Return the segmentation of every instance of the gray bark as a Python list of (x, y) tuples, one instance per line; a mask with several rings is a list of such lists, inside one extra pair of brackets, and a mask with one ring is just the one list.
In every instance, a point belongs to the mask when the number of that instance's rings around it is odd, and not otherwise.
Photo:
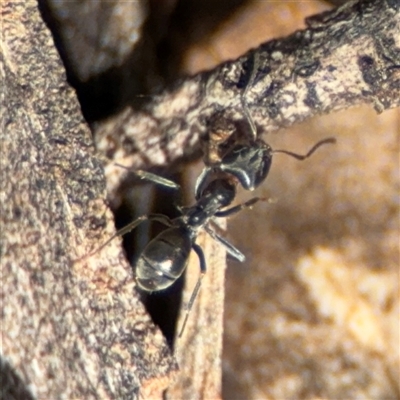
[(117, 241), (110, 246), (107, 253), (98, 254), (83, 263), (77, 260), (110, 235), (113, 229), (112, 216), (106, 205), (105, 180), (101, 162), (95, 154), (91, 134), (82, 117), (74, 91), (67, 85), (64, 71), (50, 34), (43, 23), (34, 0), (20, 3), (11, 2), (3, 5), (3, 26), (1, 74), (3, 84), (1, 146), (1, 286), (2, 312), (1, 397), (7, 399), (32, 397), (42, 399), (71, 398), (137, 398), (140, 389), (143, 396), (160, 396), (176, 367), (162, 334), (152, 325), (136, 291), (130, 266), (125, 260)]

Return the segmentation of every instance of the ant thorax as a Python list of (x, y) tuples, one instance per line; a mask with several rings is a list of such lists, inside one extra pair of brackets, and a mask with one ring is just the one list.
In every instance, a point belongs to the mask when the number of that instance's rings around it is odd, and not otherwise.
[(203, 227), (211, 217), (215, 216), (220, 210), (230, 205), (234, 200), (236, 196), (236, 190), (237, 180), (231, 175), (220, 171), (216, 171), (207, 175), (200, 185), (196, 198), (196, 204), (190, 207), (181, 208), (181, 212), (183, 213), (183, 218), (186, 224), (193, 229), (197, 229)]

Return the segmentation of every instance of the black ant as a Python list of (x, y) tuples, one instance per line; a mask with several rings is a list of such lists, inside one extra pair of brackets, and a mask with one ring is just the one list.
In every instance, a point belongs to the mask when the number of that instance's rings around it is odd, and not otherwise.
[[(201, 282), (207, 268), (203, 250), (196, 242), (199, 232), (202, 228), (215, 240), (222, 244), (230, 255), (242, 263), (246, 257), (235, 247), (209, 227), (210, 219), (216, 217), (226, 217), (234, 214), (245, 208), (250, 208), (256, 203), (264, 198), (254, 197), (242, 204), (228, 208), (236, 198), (236, 189), (238, 182), (247, 190), (252, 191), (266, 179), (272, 162), (272, 154), (278, 152), (287, 154), (301, 160), (308, 158), (317, 148), (326, 143), (335, 143), (335, 138), (327, 138), (315, 144), (306, 155), (300, 155), (284, 150), (274, 150), (262, 140), (256, 138), (255, 126), (249, 114), (246, 104), (242, 102), (246, 117), (250, 125), (253, 136), (242, 143), (232, 145), (225, 153), (218, 162), (204, 168), (197, 181), (195, 191), (196, 203), (189, 207), (179, 207), (182, 216), (172, 219), (162, 214), (151, 214), (140, 217), (120, 230), (102, 245), (96, 252), (104, 247), (117, 236), (121, 236), (129, 232), (145, 220), (156, 221), (168, 227), (147, 244), (136, 263), (136, 282), (141, 289), (149, 292), (163, 290), (172, 285), (182, 274), (185, 269), (192, 249), (196, 252), (200, 263), (200, 275), (193, 291), (186, 309), (186, 315), (179, 336), (183, 333), (190, 311), (201, 286)], [(150, 173), (140, 171), (138, 175), (142, 178), (164, 186), (178, 188), (175, 183)]]
[[(136, 263), (136, 282), (141, 289), (149, 292), (163, 290), (172, 285), (182, 274), (185, 269), (192, 249), (196, 252), (200, 262), (201, 273), (191, 297), (187, 308), (187, 312), (180, 336), (183, 332), (189, 312), (200, 288), (202, 278), (206, 271), (206, 262), (202, 248), (195, 243), (199, 232), (202, 228), (215, 240), (222, 244), (230, 255), (242, 263), (246, 257), (235, 247), (208, 226), (209, 220), (214, 217), (226, 217), (236, 213), (245, 208), (249, 208), (264, 198), (255, 197), (241, 204), (225, 209), (234, 201), (236, 194), (237, 178), (232, 174), (220, 170), (207, 174), (207, 183), (198, 190), (196, 203), (189, 207), (178, 207), (182, 215), (172, 220), (164, 214), (150, 214), (140, 217), (120, 230), (90, 255), (96, 253), (118, 236), (122, 236), (132, 230), (145, 220), (156, 221), (168, 227), (147, 244)], [(156, 177), (156, 183), (170, 187), (175, 187), (173, 182)], [(140, 175), (145, 179), (153, 181), (153, 176), (145, 172)]]
[[(241, 98), (242, 107), (252, 135), (231, 130), (232, 125), (223, 121), (222, 126), (229, 126), (229, 132), (218, 132), (216, 136), (219, 140), (217, 145), (210, 143), (212, 151), (209, 165), (205, 167), (197, 180), (195, 190), (196, 203), (189, 207), (179, 207), (182, 216), (172, 219), (162, 214), (149, 214), (138, 218), (121, 229), (92, 254), (100, 250), (116, 237), (128, 233), (145, 220), (156, 221), (168, 227), (147, 244), (136, 263), (136, 282), (141, 289), (149, 292), (163, 290), (172, 285), (184, 272), (192, 249), (196, 252), (200, 263), (200, 274), (186, 309), (186, 315), (179, 336), (183, 333), (191, 308), (200, 289), (202, 279), (207, 269), (203, 250), (196, 242), (199, 232), (202, 228), (215, 240), (222, 244), (230, 255), (242, 263), (246, 257), (235, 247), (209, 227), (209, 220), (215, 217), (227, 217), (266, 199), (254, 197), (242, 204), (230, 207), (236, 196), (236, 188), (239, 182), (245, 190), (252, 191), (264, 182), (269, 172), (273, 153), (283, 153), (300, 160), (308, 158), (322, 145), (336, 142), (335, 138), (327, 138), (316, 143), (304, 156), (284, 150), (272, 150), (270, 146), (257, 137), (257, 129), (244, 99), (250, 85), (248, 84)], [(144, 171), (137, 171), (134, 173), (141, 178), (166, 187), (177, 189), (179, 186), (172, 181)], [(255, 68), (252, 68), (249, 80), (254, 81)], [(224, 149), (223, 154), (219, 154), (220, 147)], [(239, 140), (231, 132), (238, 133)], [(232, 144), (230, 137), (235, 139)], [(127, 168), (118, 164), (122, 168)]]

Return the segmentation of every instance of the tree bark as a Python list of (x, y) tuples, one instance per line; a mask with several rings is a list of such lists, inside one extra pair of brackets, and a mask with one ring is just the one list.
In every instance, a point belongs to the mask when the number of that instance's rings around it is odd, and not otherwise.
[(74, 91), (67, 84), (64, 70), (50, 34), (43, 23), (35, 1), (2, 4), (3, 29), (1, 70), (3, 87), (1, 145), (1, 286), (2, 311), (1, 398), (8, 399), (38, 398), (43, 399), (69, 398), (106, 399), (138, 398), (139, 392), (145, 398), (160, 397), (177, 368), (161, 331), (154, 327), (141, 302), (135, 287), (131, 269), (123, 255), (118, 240), (111, 243), (106, 253), (96, 254), (85, 262), (76, 261), (111, 235), (114, 230), (111, 213), (106, 206), (105, 179), (101, 162), (95, 154), (91, 134), (82, 117)]

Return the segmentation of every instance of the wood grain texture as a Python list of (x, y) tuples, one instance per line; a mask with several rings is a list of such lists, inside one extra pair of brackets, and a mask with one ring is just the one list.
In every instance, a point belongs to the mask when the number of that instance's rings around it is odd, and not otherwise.
[[(225, 272), (226, 264), (226, 250), (219, 244), (205, 233), (196, 241), (203, 248), (207, 262), (207, 272), (203, 279), (202, 286), (189, 317), (188, 322), (181, 338), (176, 339), (174, 353), (180, 369), (173, 384), (167, 390), (167, 399), (221, 399), (221, 381), (222, 371), (221, 367), (222, 347)], [(187, 304), (199, 274), (198, 258), (193, 254), (186, 276), (185, 289), (183, 299), (183, 305)], [(182, 325), (185, 314), (185, 307), (183, 307), (178, 323), (178, 331)]]

